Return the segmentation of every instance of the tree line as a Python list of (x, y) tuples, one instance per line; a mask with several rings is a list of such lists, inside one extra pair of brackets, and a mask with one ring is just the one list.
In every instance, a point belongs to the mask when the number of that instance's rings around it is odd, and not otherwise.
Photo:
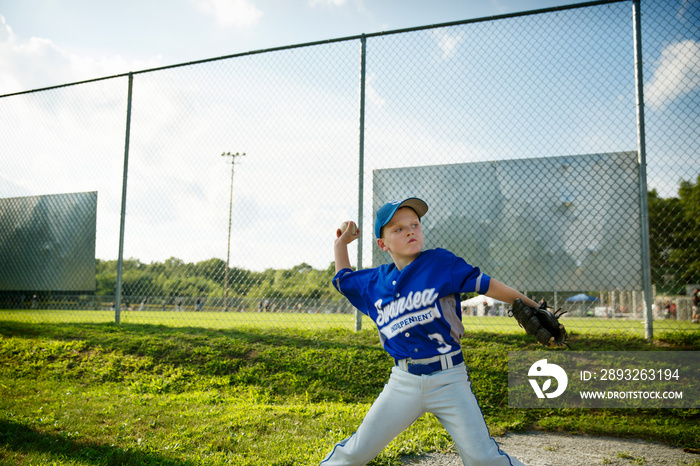
[[(174, 257), (161, 262), (144, 263), (137, 259), (124, 260), (122, 276), (122, 295), (127, 296), (156, 296), (164, 298), (193, 297), (223, 297), (226, 290), (225, 283), (225, 261), (215, 258), (195, 263), (186, 263), (182, 260)], [(268, 269), (262, 272), (251, 271), (234, 267), (229, 269), (228, 280), (228, 296), (233, 298), (260, 297), (267, 299), (292, 301), (341, 299), (340, 295), (334, 290), (331, 281), (335, 273), (335, 266), (332, 262), (327, 269), (318, 270), (308, 264), (303, 263), (288, 269)], [(114, 295), (116, 289), (117, 269), (117, 260), (98, 260), (96, 266), (96, 294), (106, 296)]]

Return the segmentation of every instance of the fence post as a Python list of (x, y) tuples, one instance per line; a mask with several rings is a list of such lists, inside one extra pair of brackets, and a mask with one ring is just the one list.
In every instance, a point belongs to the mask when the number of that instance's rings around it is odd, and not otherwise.
[[(359, 136), (359, 169), (358, 177), (359, 181), (358, 188), (358, 226), (360, 232), (364, 232), (363, 222), (364, 170), (364, 130), (365, 108), (366, 62), (366, 38), (364, 33), (361, 38), (361, 53), (360, 76), (360, 102), (359, 115), (360, 119)], [(362, 268), (363, 234), (358, 239), (357, 266), (358, 271)], [(360, 331), (362, 324), (362, 314), (359, 310), (355, 309), (355, 331)]]
[(122, 286), (123, 256), (124, 230), (128, 171), (128, 163), (130, 132), (131, 106), (132, 102), (133, 73), (129, 73), (128, 78), (128, 86), (127, 109), (126, 122), (125, 139), (124, 162), (120, 221), (119, 244), (117, 271), (117, 275), (115, 295), (115, 323), (119, 325), (120, 321), (121, 291)]
[(640, 210), (641, 232), (642, 276), (646, 311), (645, 326), (645, 337), (648, 341), (653, 339), (653, 324), (650, 263), (649, 223), (647, 187), (647, 172), (645, 137), (644, 99), (643, 88), (643, 71), (641, 25), (641, 13), (640, 0), (633, 0), (633, 11), (635, 58), (635, 74), (637, 118), (638, 152), (639, 181), (640, 185)]

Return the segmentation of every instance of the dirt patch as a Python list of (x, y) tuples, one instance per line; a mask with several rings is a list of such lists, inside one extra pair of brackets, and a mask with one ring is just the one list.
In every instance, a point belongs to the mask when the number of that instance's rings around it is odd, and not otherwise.
[[(591, 465), (671, 465), (675, 466), (684, 465), (700, 466), (700, 455), (684, 451), (680, 448), (659, 443), (636, 439), (624, 439), (573, 434), (558, 434), (538, 432), (528, 432), (524, 433), (511, 433), (495, 438), (502, 450), (517, 458), (528, 466)], [(455, 452), (445, 454), (430, 454), (405, 459), (403, 465), (430, 466), (462, 466), (462, 461)]]

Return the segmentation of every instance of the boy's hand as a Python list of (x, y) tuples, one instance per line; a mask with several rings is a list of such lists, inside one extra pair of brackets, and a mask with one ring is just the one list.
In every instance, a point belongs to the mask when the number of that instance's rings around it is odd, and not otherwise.
[(346, 244), (350, 243), (359, 237), (360, 231), (356, 224), (352, 221), (346, 221), (338, 228), (336, 232), (336, 236), (337, 240), (342, 242)]

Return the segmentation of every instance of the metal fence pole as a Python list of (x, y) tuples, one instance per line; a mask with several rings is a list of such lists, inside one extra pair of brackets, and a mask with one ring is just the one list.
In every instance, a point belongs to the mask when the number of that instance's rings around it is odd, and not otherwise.
[(232, 222), (232, 206), (233, 186), (234, 172), (235, 158), (241, 156), (245, 156), (245, 153), (236, 153), (234, 154), (227, 152), (220, 155), (226, 157), (231, 157), (231, 171), (230, 194), (229, 213), (228, 232), (227, 255), (224, 282), (224, 311), (229, 311), (228, 307), (229, 303), (228, 295), (229, 291), (230, 246)]
[(131, 108), (132, 100), (133, 74), (129, 72), (128, 79), (128, 87), (127, 110), (126, 121), (123, 178), (121, 204), (120, 222), (119, 245), (117, 268), (117, 274), (115, 296), (115, 323), (120, 324), (121, 289), (122, 285), (123, 259), (124, 232), (128, 169), (128, 163), (130, 132)]
[(645, 325), (645, 338), (650, 341), (653, 337), (653, 324), (650, 263), (649, 220), (648, 211), (646, 151), (643, 82), (643, 71), (641, 25), (641, 15), (640, 0), (633, 0), (634, 39), (635, 53), (635, 74), (637, 117), (638, 157), (640, 193), (641, 248), (642, 274), (646, 312)]
[[(358, 177), (359, 181), (358, 190), (358, 227), (362, 233), (364, 231), (363, 222), (363, 195), (364, 179), (364, 131), (365, 109), (366, 61), (366, 38), (363, 34), (361, 38), (361, 55), (360, 78), (360, 107), (359, 111), (360, 115), (359, 142), (359, 172)], [(358, 240), (357, 265), (359, 271), (362, 267), (363, 236), (361, 234)], [(362, 315), (360, 311), (355, 308), (355, 331), (361, 330), (362, 322)]]

